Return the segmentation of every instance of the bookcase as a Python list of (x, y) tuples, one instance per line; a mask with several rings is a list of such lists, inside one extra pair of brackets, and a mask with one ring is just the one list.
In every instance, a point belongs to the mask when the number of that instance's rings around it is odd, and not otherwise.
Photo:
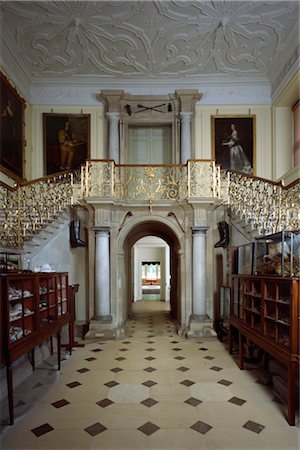
[(60, 370), (61, 348), (61, 328), (71, 321), (69, 296), (68, 273), (1, 273), (1, 292), (2, 296), (1, 315), (1, 326), (2, 330), (1, 337), (1, 363), (5, 363), (7, 368), (7, 380), (10, 424), (14, 423), (12, 365), (15, 360), (27, 352), (31, 352), (31, 361), (33, 369), (35, 369), (34, 348), (46, 340), (56, 335), (57, 341), (58, 370)]
[(244, 369), (244, 347), (245, 339), (249, 340), (288, 368), (288, 409), (287, 420), (290, 425), (295, 425), (295, 418), (299, 357), (299, 278), (234, 275), (232, 279), (232, 293), (230, 313), (229, 349), (232, 354), (233, 342), (233, 328), (238, 330), (239, 336), (239, 368)]

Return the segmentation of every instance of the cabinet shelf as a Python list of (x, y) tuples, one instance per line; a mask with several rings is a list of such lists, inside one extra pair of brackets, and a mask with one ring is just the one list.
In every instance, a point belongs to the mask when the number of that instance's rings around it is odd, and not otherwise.
[[(299, 296), (299, 277), (283, 277), (244, 275), (234, 275), (232, 281), (234, 288), (231, 303), (229, 325), (229, 335), (230, 349), (232, 353), (232, 333), (231, 328), (236, 328), (239, 332), (240, 369), (244, 369), (244, 355), (243, 344), (246, 338), (254, 343), (263, 350), (288, 367), (289, 374), (288, 389), (288, 423), (294, 426), (295, 420), (297, 373), (297, 366), (299, 362)], [(257, 295), (258, 291), (262, 294)]]
[(52, 336), (57, 335), (58, 365), (60, 369), (60, 336), (61, 328), (69, 323), (71, 319), (69, 299), (69, 292), (67, 288), (61, 289), (62, 286), (68, 286), (68, 273), (37, 273), (21, 272), (15, 273), (3, 272), (0, 278), (2, 299), (1, 306), (1, 336), (2, 340), (1, 353), (1, 363), (5, 363), (7, 367), (7, 375), (10, 423), (14, 423), (13, 401), (12, 363), (21, 356), (30, 351), (33, 368), (34, 368), (34, 348)]

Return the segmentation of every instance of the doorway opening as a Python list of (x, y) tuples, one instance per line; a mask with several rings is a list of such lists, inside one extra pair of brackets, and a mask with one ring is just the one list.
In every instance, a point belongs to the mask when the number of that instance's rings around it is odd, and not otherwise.
[(161, 286), (161, 272), (160, 261), (142, 261), (142, 300), (147, 300), (158, 301), (160, 300)]
[(140, 300), (145, 301), (155, 301), (170, 302), (170, 246), (166, 241), (156, 236), (147, 236), (138, 240), (133, 246), (131, 250), (131, 259), (133, 262), (132, 280), (133, 284), (133, 301), (136, 302)]
[(131, 229), (124, 242), (125, 258), (125, 277), (127, 281), (127, 315), (131, 315), (134, 305), (148, 301), (152, 303), (151, 308), (155, 309), (157, 304), (159, 310), (163, 304), (163, 309), (167, 308), (172, 317), (180, 324), (181, 322), (180, 270), (179, 251), (180, 247), (178, 239), (174, 231), (166, 224), (157, 221), (141, 222)]

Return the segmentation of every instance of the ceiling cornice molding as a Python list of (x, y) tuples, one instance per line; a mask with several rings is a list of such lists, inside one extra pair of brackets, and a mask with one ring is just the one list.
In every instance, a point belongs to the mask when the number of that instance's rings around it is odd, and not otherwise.
[(31, 95), (30, 102), (34, 105), (70, 105), (99, 106), (99, 101), (98, 94), (100, 90), (122, 89), (126, 94), (135, 95), (168, 95), (169, 93), (179, 89), (196, 89), (203, 93), (202, 99), (198, 103), (202, 105), (235, 104), (270, 104), (271, 97), (270, 96), (271, 91), (269, 83), (264, 82), (258, 83), (233, 82), (224, 84), (211, 82), (207, 83), (202, 82), (198, 83), (187, 83), (182, 81), (175, 83), (168, 82), (164, 84), (162, 82), (150, 86), (146, 79), (143, 83), (128, 83), (121, 81), (118, 83), (96, 83), (88, 85), (76, 83), (76, 85), (69, 84), (68, 86), (57, 83), (53, 83), (45, 85), (36, 85), (31, 88)]
[(272, 91), (271, 95), (272, 101), (273, 103), (275, 100), (280, 94), (289, 81), (295, 74), (299, 70), (300, 64), (300, 44), (294, 51), (290, 56), (289, 61), (288, 59), (283, 67), (282, 67), (280, 72), (277, 77), (272, 84)]
[(30, 93), (31, 81), (28, 77), (26, 73), (22, 68), (15, 54), (13, 54), (7, 46), (2, 37), (0, 32), (0, 49), (1, 47), (0, 56), (0, 65), (2, 70), (6, 75), (12, 82), (16, 87), (20, 94), (27, 102), (30, 101)]

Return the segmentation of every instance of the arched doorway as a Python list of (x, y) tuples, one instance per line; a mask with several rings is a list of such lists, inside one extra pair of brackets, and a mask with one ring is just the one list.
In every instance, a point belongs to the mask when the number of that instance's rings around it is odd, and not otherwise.
[(125, 280), (127, 280), (126, 293), (128, 301), (127, 304), (127, 317), (131, 313), (132, 307), (132, 302), (134, 298), (134, 287), (133, 283), (134, 277), (134, 265), (132, 259), (132, 249), (135, 243), (146, 236), (154, 236), (159, 238), (166, 242), (170, 248), (170, 313), (175, 320), (180, 324), (181, 322), (181, 306), (180, 283), (180, 271), (179, 256), (180, 244), (177, 236), (170, 226), (158, 221), (145, 221), (137, 224), (129, 231), (124, 241)]
[(147, 236), (138, 240), (133, 246), (131, 252), (132, 270), (133, 298), (133, 302), (144, 301), (161, 301), (169, 304), (170, 300), (170, 248), (167, 242), (156, 236)]

